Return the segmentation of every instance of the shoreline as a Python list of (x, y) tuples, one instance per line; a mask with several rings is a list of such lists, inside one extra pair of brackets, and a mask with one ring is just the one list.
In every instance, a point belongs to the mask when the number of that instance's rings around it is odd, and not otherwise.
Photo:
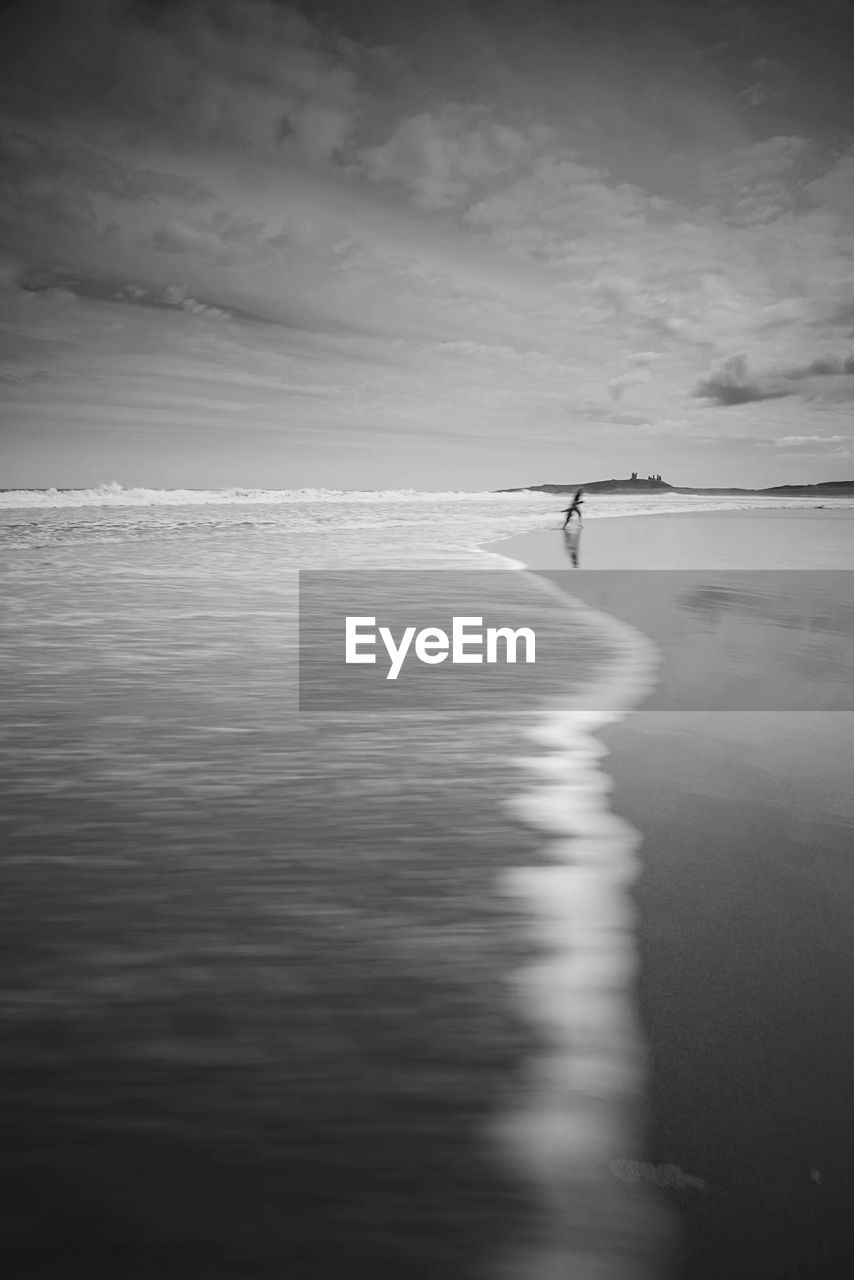
[(784, 520), (793, 533), (800, 525), (814, 530), (820, 520), (824, 536), (818, 549), (824, 562), (820, 568), (849, 569), (852, 562), (854, 504), (847, 506), (736, 508), (641, 513), (601, 512), (586, 517), (579, 534), (576, 527), (578, 566), (574, 566), (564, 545), (558, 520), (551, 528), (522, 533), (479, 545), (479, 551), (519, 564), (535, 573), (577, 568), (599, 570), (632, 569), (749, 569), (815, 568), (816, 544), (788, 537), (785, 553), (780, 551), (781, 540), (762, 535), (772, 523)]
[[(673, 1238), (671, 1216), (657, 1188), (669, 1184), (657, 1169), (651, 1175), (643, 1159), (647, 1060), (647, 1047), (637, 1020), (633, 988), (639, 964), (631, 887), (639, 876), (642, 833), (619, 815), (610, 802), (611, 778), (601, 767), (603, 729), (626, 719), (654, 687), (658, 656), (656, 644), (636, 628), (569, 595), (560, 585), (521, 562), (489, 549), (515, 571), (521, 571), (601, 634), (610, 654), (604, 674), (576, 696), (555, 700), (528, 735), (541, 753), (515, 761), (529, 775), (525, 787), (506, 803), (515, 818), (540, 836), (543, 865), (503, 873), (501, 886), (530, 916), (530, 934), (542, 957), (511, 976), (517, 1012), (543, 1046), (527, 1063), (522, 1101), (494, 1124), (511, 1166), (534, 1190), (542, 1207), (542, 1229), (538, 1242), (513, 1259), (500, 1275), (524, 1280), (533, 1275), (565, 1275), (594, 1262), (621, 1280), (652, 1280), (668, 1270)], [(593, 1203), (598, 1227), (592, 1233), (587, 1215)], [(683, 1171), (676, 1169), (676, 1185), (687, 1185)]]
[[(599, 772), (599, 784), (613, 786), (609, 810), (636, 831), (637, 876), (625, 889), (635, 911), (630, 945), (639, 960), (627, 992), (638, 1014), (648, 1063), (645, 1099), (647, 1114), (641, 1159), (655, 1175), (660, 1203), (680, 1221), (676, 1278), (769, 1280), (785, 1273), (835, 1277), (854, 1250), (846, 1212), (854, 1186), (846, 1161), (854, 1135), (854, 1112), (844, 1083), (854, 1048), (845, 1032), (846, 974), (854, 960), (847, 938), (845, 905), (854, 902), (854, 885), (844, 857), (854, 817), (839, 765), (854, 745), (854, 713), (656, 712), (641, 706), (594, 729), (598, 756), (608, 756), (608, 773)], [(503, 539), (482, 548), (564, 590), (570, 568), (555, 530)], [(600, 524), (624, 527), (623, 550), (631, 544), (632, 567), (647, 567), (657, 515)], [(774, 512), (693, 512), (688, 519), (714, 536), (717, 551), (726, 521), (774, 521)], [(845, 522), (843, 536), (825, 544), (832, 555), (851, 538), (851, 515), (839, 512), (824, 519)], [(696, 568), (697, 545), (691, 544), (687, 560)], [(795, 517), (814, 522), (819, 517), (810, 510)], [(567, 920), (566, 951), (575, 943)], [(786, 526), (797, 549), (798, 529)], [(682, 1175), (663, 1179), (661, 1169)], [(550, 574), (560, 568), (560, 587)]]

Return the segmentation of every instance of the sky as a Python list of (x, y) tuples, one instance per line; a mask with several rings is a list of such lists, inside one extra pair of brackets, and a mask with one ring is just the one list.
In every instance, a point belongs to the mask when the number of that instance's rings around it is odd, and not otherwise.
[(674, 484), (755, 486), (854, 478), (854, 12), (853, 0), (583, 0), (335, 1), (322, 7), (263, 0), (26, 0), (2, 8), (0, 68), (0, 487), (91, 486), (116, 480), (126, 486), (480, 489), (658, 474)]

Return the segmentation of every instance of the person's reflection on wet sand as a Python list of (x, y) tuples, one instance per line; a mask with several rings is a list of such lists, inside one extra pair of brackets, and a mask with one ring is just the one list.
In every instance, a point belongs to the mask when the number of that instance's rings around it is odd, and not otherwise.
[(581, 528), (580, 523), (574, 527), (564, 527), (563, 531), (564, 545), (573, 567), (579, 567), (579, 553), (581, 534)]

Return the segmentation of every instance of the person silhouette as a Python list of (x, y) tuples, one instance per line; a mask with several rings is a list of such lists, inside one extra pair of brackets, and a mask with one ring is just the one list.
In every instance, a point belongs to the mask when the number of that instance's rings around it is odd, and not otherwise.
[(564, 530), (569, 523), (573, 514), (577, 514), (579, 521), (583, 520), (582, 519), (581, 507), (583, 503), (583, 488), (579, 488), (576, 492), (571, 504), (568, 508), (563, 509), (566, 516), (563, 526)]

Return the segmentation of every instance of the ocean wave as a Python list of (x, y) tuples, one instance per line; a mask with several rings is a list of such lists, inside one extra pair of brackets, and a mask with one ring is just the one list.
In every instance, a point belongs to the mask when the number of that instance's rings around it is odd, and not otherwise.
[(347, 490), (316, 488), (273, 490), (239, 487), (214, 490), (190, 489), (156, 489), (140, 487), (126, 488), (116, 481), (91, 488), (69, 489), (21, 489), (0, 491), (0, 508), (68, 508), (96, 506), (124, 507), (228, 505), (255, 504), (281, 505), (290, 503), (371, 504), (376, 503), (448, 501), (459, 500), (475, 501), (554, 500), (552, 495), (533, 494), (526, 490), (513, 493), (501, 493), (490, 491), (422, 491), (411, 489), (379, 490)]

